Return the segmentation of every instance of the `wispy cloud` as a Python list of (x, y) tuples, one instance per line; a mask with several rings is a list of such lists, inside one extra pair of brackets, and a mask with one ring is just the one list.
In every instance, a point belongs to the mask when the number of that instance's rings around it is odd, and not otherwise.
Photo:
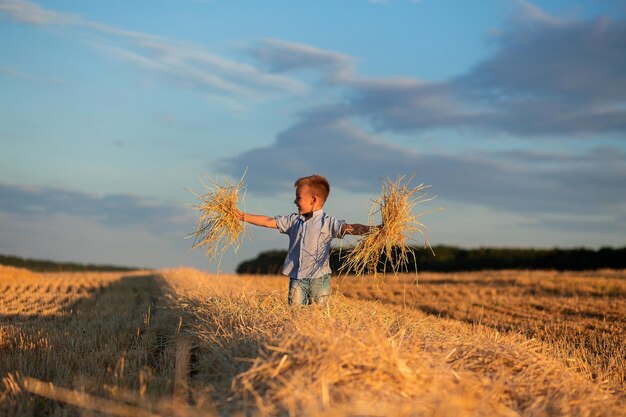
[[(18, 23), (41, 26), (57, 26), (87, 30), (80, 38), (88, 44), (117, 58), (131, 63), (143, 69), (162, 76), (183, 86), (212, 94), (235, 95), (243, 95), (249, 97), (261, 97), (279, 92), (302, 93), (308, 89), (305, 84), (291, 78), (261, 71), (252, 66), (214, 54), (202, 47), (169, 39), (161, 36), (126, 30), (86, 19), (76, 15), (52, 11), (30, 2), (19, 0), (0, 0), (0, 14), (4, 14), (13, 21)], [(89, 33), (104, 34), (114, 38), (95, 41), (89, 38)]]
[(275, 39), (267, 39), (255, 43), (247, 49), (248, 53), (272, 72), (281, 73), (300, 70), (313, 70), (322, 74), (328, 82), (347, 81), (355, 76), (355, 63), (353, 58), (341, 53), (325, 50), (304, 44)]
[(181, 231), (185, 226), (189, 226), (191, 218), (190, 211), (179, 205), (127, 194), (112, 194), (101, 196), (96, 196), (80, 192), (50, 187), (37, 187), (0, 183), (0, 213), (6, 213), (22, 217), (48, 217), (58, 214), (62, 214), (91, 220), (108, 227), (119, 228), (130, 226), (140, 226), (157, 233)]
[(16, 78), (29, 81), (33, 81), (47, 84), (56, 85), (62, 85), (67, 83), (59, 78), (38, 75), (26, 72), (24, 72), (9, 66), (0, 66), (0, 74), (7, 75)]
[(14, 21), (21, 23), (35, 25), (43, 25), (60, 24), (58, 25), (75, 24), (79, 19), (72, 15), (64, 14), (44, 9), (35, 3), (18, 0), (2, 0), (0, 3), (0, 11), (6, 14)]
[[(416, 152), (384, 143), (380, 138), (364, 131), (345, 118), (335, 118), (312, 113), (292, 127), (278, 135), (276, 142), (270, 146), (252, 149), (233, 158), (216, 163), (222, 171), (235, 176), (247, 167), (254, 173), (247, 180), (250, 192), (268, 194), (291, 191), (291, 183), (300, 176), (317, 172), (327, 175), (332, 184), (346, 191), (376, 193), (381, 178), (416, 173), (420, 180), (432, 185), (434, 190), (448, 200), (491, 207), (519, 214), (544, 213), (567, 213), (579, 216), (603, 213), (619, 212), (626, 207), (626, 194), (623, 189), (626, 182), (626, 153), (615, 148), (599, 148), (584, 154), (511, 152), (503, 156), (501, 152), (476, 152), (459, 155), (430, 152)], [(294, 160), (294, 155), (307, 156)]]
[(565, 23), (564, 19), (550, 15), (540, 8), (529, 1), (525, 0), (514, 0), (518, 13), (513, 14), (512, 19), (519, 24), (538, 23), (542, 25), (546, 25), (559, 26)]
[(0, 12), (8, 16), (10, 20), (19, 23), (40, 26), (59, 26), (78, 27), (129, 38), (144, 39), (159, 39), (160, 37), (144, 33), (130, 31), (82, 18), (81, 16), (74, 14), (59, 12), (43, 8), (39, 4), (23, 0), (0, 0)]
[(357, 73), (354, 58), (336, 52), (322, 50), (305, 45), (272, 40), (259, 43), (251, 51), (252, 56), (269, 69), (281, 73), (305, 69), (317, 71), (327, 87), (341, 87), (347, 90), (346, 100), (342, 105), (344, 111), (369, 119), (378, 130), (396, 131), (441, 128), (467, 128), (502, 131), (517, 136), (564, 136), (626, 132), (626, 21), (603, 17), (587, 20), (571, 20), (552, 17), (527, 1), (518, 1), (519, 13), (508, 28), (497, 34), (494, 54), (460, 76), (446, 81), (436, 82), (411, 78), (380, 78), (366, 77)]

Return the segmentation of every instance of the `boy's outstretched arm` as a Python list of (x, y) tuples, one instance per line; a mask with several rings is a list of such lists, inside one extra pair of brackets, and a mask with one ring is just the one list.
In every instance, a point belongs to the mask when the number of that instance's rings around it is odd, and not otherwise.
[(360, 224), (350, 224), (344, 223), (341, 228), (342, 234), (358, 235), (362, 235), (368, 233), (374, 229), (382, 228), (382, 225), (378, 226), (371, 226)]
[(240, 210), (236, 209), (234, 213), (237, 219), (254, 225), (270, 228), (277, 228), (277, 226), (275, 218), (263, 215), (258, 215), (246, 213), (241, 212)]

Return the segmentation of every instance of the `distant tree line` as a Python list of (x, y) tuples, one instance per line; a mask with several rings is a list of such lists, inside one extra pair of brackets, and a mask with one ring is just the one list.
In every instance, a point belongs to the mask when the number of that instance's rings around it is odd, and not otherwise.
[(85, 264), (66, 262), (59, 262), (47, 260), (43, 260), (23, 258), (15, 256), (4, 255), (0, 255), (0, 265), (12, 266), (26, 269), (37, 272), (72, 272), (95, 271), (107, 271), (111, 272), (120, 271), (128, 271), (137, 270), (138, 268), (116, 266), (110, 265)]
[[(420, 248), (414, 250), (415, 259), (410, 259), (407, 271), (435, 271), (442, 272), (469, 271), (493, 269), (542, 269), (565, 270), (590, 270), (606, 268), (617, 269), (626, 269), (626, 247), (620, 248), (605, 247), (597, 250), (582, 248), (565, 249), (557, 248), (548, 249), (492, 248), (465, 249), (453, 246), (439, 245), (433, 247), (434, 256), (430, 250)], [(287, 252), (283, 250), (274, 250), (260, 253), (256, 258), (242, 262), (237, 268), (237, 273), (262, 274), (279, 274)], [(350, 250), (334, 248), (331, 252), (330, 263), (333, 271), (337, 271), (342, 265), (342, 260)], [(380, 259), (378, 268), (381, 272), (386, 267), (389, 272), (389, 259)]]

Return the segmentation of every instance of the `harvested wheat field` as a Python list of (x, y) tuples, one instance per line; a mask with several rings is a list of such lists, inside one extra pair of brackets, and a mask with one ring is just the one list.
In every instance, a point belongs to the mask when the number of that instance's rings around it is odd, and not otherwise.
[(213, 275), (185, 268), (127, 273), (74, 273), (38, 274), (0, 266), (0, 415), (14, 416), (207, 416), (232, 415), (349, 416), (626, 416), (625, 374), (626, 306), (626, 271), (575, 273), (509, 271), (454, 274), (420, 274), (417, 286), (414, 275), (387, 277), (386, 282), (355, 278), (337, 278), (329, 307), (290, 308), (286, 303), (287, 283), (284, 277)]

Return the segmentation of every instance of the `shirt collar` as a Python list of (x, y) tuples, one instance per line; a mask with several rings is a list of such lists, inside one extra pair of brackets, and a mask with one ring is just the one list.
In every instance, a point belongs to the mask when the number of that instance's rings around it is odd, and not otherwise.
[[(313, 212), (311, 218), (312, 219), (316, 218), (321, 217), (324, 212), (323, 213), (323, 209), (320, 209)], [(303, 221), (305, 221), (305, 217), (302, 215), (297, 216)]]

